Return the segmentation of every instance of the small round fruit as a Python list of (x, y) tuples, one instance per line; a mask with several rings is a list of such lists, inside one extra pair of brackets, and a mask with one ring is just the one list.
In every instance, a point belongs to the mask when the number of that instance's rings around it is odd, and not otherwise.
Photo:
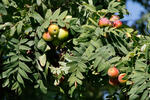
[(113, 86), (115, 86), (119, 84), (118, 79), (114, 78), (116, 79), (112, 78), (110, 78), (109, 80), (109, 84)]
[(115, 21), (120, 19), (119, 16), (115, 15), (112, 15), (110, 19), (110, 21), (114, 22)]
[(120, 20), (116, 20), (115, 22), (114, 20), (113, 27), (118, 28), (122, 26), (122, 22)]
[(57, 35), (59, 32), (59, 27), (55, 24), (53, 24), (48, 27), (48, 31), (51, 36)]
[(110, 21), (106, 18), (101, 18), (99, 21), (99, 25), (100, 27), (109, 26), (110, 25)]
[(123, 73), (118, 76), (118, 81), (121, 83), (126, 83), (127, 79), (125, 80), (122, 79), (126, 76), (126, 73)]
[(53, 39), (49, 33), (47, 32), (45, 32), (42, 37), (44, 37), (42, 38), (46, 41), (52, 41)]
[(61, 28), (58, 34), (58, 39), (60, 40), (64, 40), (68, 37), (69, 33), (67, 29)]
[(110, 68), (109, 68), (108, 72), (108, 76), (110, 76), (110, 77), (114, 78), (118, 77), (119, 73), (119, 71), (116, 67), (112, 67)]

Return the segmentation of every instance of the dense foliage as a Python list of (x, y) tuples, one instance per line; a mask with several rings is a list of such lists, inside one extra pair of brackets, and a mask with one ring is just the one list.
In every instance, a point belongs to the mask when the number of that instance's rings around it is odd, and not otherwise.
[[(149, 100), (150, 90), (149, 91), (150, 83), (150, 60), (150, 37), (147, 35), (138, 35), (138, 31), (124, 24), (119, 27), (115, 27), (111, 25), (107, 25), (102, 27), (99, 24), (99, 19), (104, 18), (110, 19), (112, 15), (116, 14), (122, 19), (124, 14), (129, 14), (125, 8), (125, 2), (121, 0), (2, 0), (0, 3), (0, 72), (0, 85), (1, 83), (0, 91), (2, 91), (0, 95), (2, 99), (6, 98), (8, 100), (30, 100), (34, 99), (41, 100), (78, 100), (93, 99), (95, 100), (102, 99), (103, 95), (107, 94), (106, 91), (110, 94), (106, 97), (113, 100), (119, 97), (122, 100)], [(69, 34), (68, 38), (59, 40), (59, 36), (54, 36), (53, 40), (47, 41), (43, 38), (43, 33), (48, 32), (49, 26), (53, 24), (57, 25), (61, 28), (66, 30)], [(127, 73), (123, 79), (128, 81), (124, 84), (119, 84), (111, 86), (109, 82), (108, 69), (114, 66), (119, 70), (119, 73)], [(67, 16), (73, 16), (68, 19)]]

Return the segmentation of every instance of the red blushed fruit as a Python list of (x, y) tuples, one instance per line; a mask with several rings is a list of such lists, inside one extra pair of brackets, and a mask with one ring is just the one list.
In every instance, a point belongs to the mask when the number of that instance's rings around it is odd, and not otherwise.
[(112, 67), (110, 68), (109, 68), (108, 72), (108, 76), (110, 76), (110, 77), (114, 78), (118, 77), (119, 73), (119, 71), (116, 67)]
[(126, 76), (126, 73), (123, 73), (118, 76), (118, 81), (121, 83), (126, 83), (127, 79), (125, 80), (122, 79)]
[(109, 26), (111, 24), (109, 20), (106, 18), (101, 18), (99, 21), (99, 25), (100, 27)]
[(110, 78), (109, 80), (109, 84), (113, 86), (115, 86), (119, 84), (118, 79), (114, 78), (116, 79), (112, 78)]
[(112, 15), (110, 19), (110, 21), (114, 22), (115, 21), (120, 19), (119, 16), (115, 15)]
[(53, 39), (48, 32), (45, 32), (42, 37), (44, 37), (42, 38), (46, 41), (52, 41)]
[(122, 22), (120, 20), (116, 20), (115, 22), (114, 20), (113, 27), (118, 28), (122, 26)]

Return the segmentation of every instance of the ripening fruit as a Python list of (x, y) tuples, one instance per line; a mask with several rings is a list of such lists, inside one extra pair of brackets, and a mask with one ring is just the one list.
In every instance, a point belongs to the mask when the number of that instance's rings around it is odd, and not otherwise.
[(53, 24), (48, 27), (48, 31), (50, 35), (55, 37), (55, 34), (56, 36), (59, 32), (59, 27), (55, 24)]
[(116, 67), (112, 67), (108, 69), (108, 76), (113, 77), (111, 78), (115, 78), (118, 77), (119, 73), (119, 71)]
[(115, 15), (112, 15), (110, 19), (110, 21), (114, 22), (115, 21), (119, 20), (120, 19), (119, 16)]
[(62, 28), (59, 30), (58, 37), (59, 40), (64, 40), (68, 37), (69, 33), (67, 29)]
[(123, 73), (118, 76), (118, 81), (121, 83), (126, 83), (127, 79), (125, 80), (123, 80), (124, 76), (126, 76), (126, 73)]
[(99, 21), (99, 25), (100, 27), (109, 26), (111, 24), (109, 20), (106, 18), (101, 18)]
[(109, 80), (109, 84), (113, 86), (115, 86), (119, 84), (118, 79), (114, 78), (116, 79), (112, 78), (110, 78)]
[(42, 38), (46, 41), (52, 41), (53, 39), (49, 33), (47, 32), (45, 32), (42, 37), (44, 37)]
[(118, 28), (122, 26), (122, 22), (120, 20), (116, 20), (115, 22), (114, 20), (113, 27)]

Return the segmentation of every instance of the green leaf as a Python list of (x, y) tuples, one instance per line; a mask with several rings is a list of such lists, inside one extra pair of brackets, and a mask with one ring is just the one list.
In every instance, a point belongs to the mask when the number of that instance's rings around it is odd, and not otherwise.
[(14, 25), (10, 30), (10, 35), (9, 36), (11, 37), (15, 34), (16, 28)]
[(32, 49), (27, 46), (23, 45), (19, 45), (19, 49), (22, 50), (29, 50)]
[(80, 79), (84, 79), (84, 77), (80, 71), (78, 69), (76, 72), (76, 77), (78, 77)]
[(44, 93), (46, 94), (47, 93), (47, 89), (44, 85), (44, 84), (42, 80), (38, 80), (40, 86), (40, 90)]
[[(2, 15), (7, 15), (7, 11), (4, 5), (0, 3), (0, 14), (2, 14)], [(4, 2), (4, 0), (3, 1)], [(5, 3), (7, 3), (5, 2)], [(5, 1), (6, 1), (6, 0)]]
[(18, 71), (21, 76), (26, 79), (30, 79), (29, 78), (26, 72), (23, 70), (19, 68), (19, 70)]
[(146, 89), (142, 95), (141, 99), (139, 100), (146, 100), (146, 96), (147, 98), (148, 96), (149, 91), (147, 90)]
[(41, 66), (45, 66), (46, 62), (46, 55), (44, 53), (43, 55), (39, 57), (39, 59)]
[(111, 63), (115, 63), (118, 62), (121, 58), (122, 57), (114, 57), (108, 61)]
[(29, 73), (33, 73), (32, 72), (28, 66), (24, 63), (20, 61), (19, 62), (19, 66), (25, 71)]
[(57, 19), (60, 13), (60, 8), (58, 9), (53, 13), (52, 18), (53, 19)]
[(9, 68), (8, 70), (4, 71), (1, 73), (0, 74), (0, 79), (4, 78), (9, 77), (9, 75), (12, 73), (9, 73), (13, 71), (13, 68)]
[(52, 12), (51, 9), (48, 9), (45, 15), (45, 19), (50, 18), (52, 16)]
[(83, 3), (83, 5), (84, 5), (86, 9), (90, 10), (92, 12), (96, 12), (96, 10), (95, 6), (87, 4), (88, 3)]
[(68, 93), (71, 95), (72, 98), (73, 93), (76, 88), (75, 86), (72, 86)]
[(41, 0), (36, 0), (38, 6), (39, 6), (43, 3), (42, 2)]
[(14, 38), (13, 37), (10, 41), (16, 44), (19, 43), (19, 40)]
[(32, 41), (28, 41), (26, 44), (31, 47), (32, 46), (34, 45), (34, 41), (30, 40)]
[(40, 26), (43, 28), (48, 28), (49, 24), (50, 24), (50, 20), (45, 20), (45, 22)]
[(22, 61), (27, 62), (31, 62), (33, 60), (27, 56), (26, 57), (22, 55), (19, 55), (19, 59)]
[(32, 17), (38, 22), (41, 24), (42, 24), (44, 20), (39, 13), (35, 12), (30, 16)]
[(58, 22), (59, 26), (64, 27), (65, 27), (65, 23), (62, 21), (64, 20), (58, 19)]
[(111, 5), (112, 7), (116, 7), (121, 3), (118, 2), (116, 2)]
[(38, 70), (43, 71), (43, 70), (38, 61), (36, 61), (37, 65), (36, 66)]
[(97, 67), (101, 61), (103, 59), (101, 57), (97, 57), (94, 62), (94, 66), (93, 64), (94, 69), (97, 68)]
[(22, 30), (23, 24), (23, 23), (24, 22), (20, 21), (17, 26), (17, 33), (20, 34)]
[(146, 64), (140, 61), (136, 61), (135, 66), (136, 66), (135, 69), (136, 70), (140, 71), (145, 72), (145, 68), (148, 66)]
[(88, 0), (89, 4), (92, 5), (93, 5), (93, 0)]
[(6, 5), (8, 5), (9, 4), (9, 0), (2, 0), (2, 2)]
[(2, 87), (5, 87), (9, 85), (9, 79), (6, 79), (2, 85)]
[(28, 27), (24, 29), (26, 30), (23, 32), (27, 35), (30, 34), (28, 33), (32, 31), (32, 27)]
[(104, 59), (102, 59), (100, 63), (98, 65), (98, 70), (97, 68), (98, 72), (100, 72), (104, 70), (107, 65), (108, 67), (107, 61), (106, 63)]
[(10, 57), (10, 62), (14, 62), (18, 60), (19, 57), (17, 55), (13, 55), (15, 56)]
[(17, 79), (19, 83), (24, 84), (24, 82), (22, 78), (18, 72), (17, 77)]
[(20, 42), (20, 44), (23, 44), (27, 42), (29, 40), (27, 39), (22, 39)]
[(19, 83), (17, 82), (15, 82), (12, 86), (11, 90), (15, 90), (19, 87)]
[(64, 19), (68, 12), (69, 11), (64, 11), (64, 12), (60, 14), (58, 18), (60, 19)]
[(87, 67), (86, 64), (85, 64), (81, 62), (79, 62), (78, 65), (78, 70), (81, 72), (85, 72)]
[(37, 47), (38, 49), (44, 52), (46, 48), (46, 44), (47, 45), (45, 41), (42, 39), (38, 42)]

